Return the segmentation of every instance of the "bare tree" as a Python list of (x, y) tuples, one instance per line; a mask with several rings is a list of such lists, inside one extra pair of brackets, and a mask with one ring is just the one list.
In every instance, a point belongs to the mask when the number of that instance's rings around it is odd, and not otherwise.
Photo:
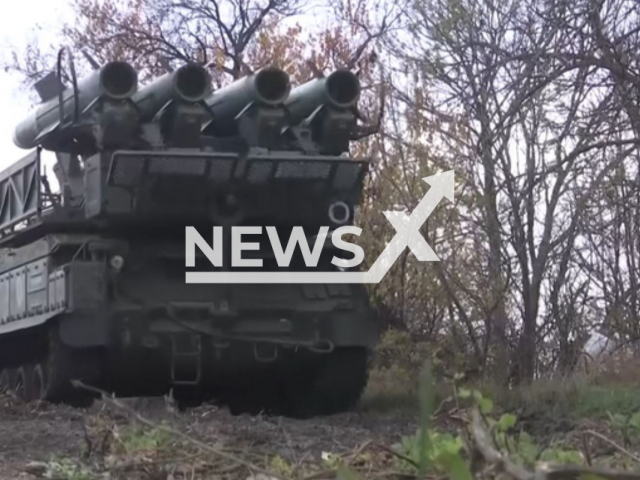
[[(634, 151), (637, 141), (619, 101), (629, 101), (627, 79), (610, 84), (608, 74), (617, 75), (615, 65), (595, 61), (597, 42), (583, 31), (592, 20), (567, 2), (477, 2), (434, 0), (414, 7), (407, 19), (407, 35), (389, 39), (390, 49), (402, 60), (419, 71), (417, 82), (397, 82), (397, 94), (415, 114), (442, 124), (461, 123), (464, 134), (454, 136), (442, 126), (435, 141), (449, 149), (450, 164), (467, 163), (471, 176), (464, 178), (478, 195), (464, 220), (482, 231), (482, 247), (486, 254), (481, 270), (487, 273), (487, 284), (475, 295), (487, 298), (483, 311), (474, 314), (487, 317), (485, 334), (493, 348), (494, 376), (506, 382), (507, 350), (513, 350), (512, 374), (515, 381), (530, 381), (536, 373), (537, 346), (545, 335), (561, 327), (565, 347), (569, 339), (568, 325), (578, 328), (574, 313), (559, 305), (565, 291), (571, 299), (578, 295), (584, 304), (585, 290), (566, 283), (575, 279), (574, 250), (580, 237), (582, 223), (592, 196), (604, 178)], [(459, 311), (459, 321), (468, 323), (469, 312)], [(451, 297), (461, 295), (459, 289), (448, 289)], [(517, 341), (509, 342), (509, 332), (517, 332)], [(421, 85), (422, 96), (417, 98), (415, 84)]]

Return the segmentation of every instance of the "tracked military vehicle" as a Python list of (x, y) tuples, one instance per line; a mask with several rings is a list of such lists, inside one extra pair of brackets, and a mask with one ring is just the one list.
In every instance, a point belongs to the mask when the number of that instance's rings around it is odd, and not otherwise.
[[(330, 414), (348, 409), (358, 401), (367, 379), (368, 356), (379, 331), (364, 286), (349, 284), (185, 284), (185, 226), (191, 226), (210, 239), (212, 226), (274, 226), (284, 240), (296, 225), (312, 238), (321, 226), (336, 228), (353, 222), (369, 162), (347, 155), (357, 120), (355, 110), (360, 92), (358, 77), (349, 71), (338, 71), (293, 88), (285, 71), (267, 67), (214, 92), (208, 70), (196, 64), (185, 65), (138, 89), (138, 74), (128, 63), (112, 62), (94, 70), (87, 78), (76, 80), (71, 67), (71, 86), (64, 87), (59, 59), (58, 69), (35, 85), (43, 103), (15, 128), (14, 143), (31, 152), (0, 175), (0, 387), (14, 390), (23, 400), (41, 399), (81, 406), (91, 404), (95, 394), (71, 384), (74, 379), (121, 397), (171, 395), (184, 407), (211, 400), (229, 405), (233, 412), (259, 411), (295, 416)], [(280, 267), (267, 247), (242, 253), (264, 261), (262, 271), (335, 270), (333, 246), (327, 241), (316, 266), (306, 267), (298, 250), (287, 268)], [(53, 189), (43, 171), (42, 152), (55, 153), (54, 173), (60, 189)], [(216, 268), (198, 251), (196, 270), (234, 271), (225, 249), (225, 263)]]

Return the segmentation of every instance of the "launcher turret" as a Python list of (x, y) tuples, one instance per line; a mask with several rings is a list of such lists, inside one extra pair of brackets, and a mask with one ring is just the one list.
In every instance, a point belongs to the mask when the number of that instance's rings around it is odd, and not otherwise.
[[(215, 91), (208, 71), (198, 64), (186, 64), (138, 89), (136, 71), (126, 62), (110, 62), (68, 88), (57, 86), (39, 87), (44, 103), (15, 129), (15, 143), (22, 148), (40, 147), (55, 152), (58, 162), (54, 168), (61, 188), (57, 213), (66, 218), (73, 217), (80, 229), (159, 228), (187, 221), (198, 224), (238, 221), (269, 222), (312, 226), (324, 219), (337, 226), (352, 221), (367, 163), (345, 157), (356, 125), (356, 105), (361, 91), (358, 77), (349, 71), (340, 70), (292, 88), (287, 72), (275, 67), (264, 68)], [(291, 202), (291, 198), (308, 198), (304, 203)], [(339, 216), (335, 214), (338, 203), (341, 207)], [(268, 193), (269, 202), (261, 196)], [(36, 205), (35, 212), (44, 208)]]
[(346, 152), (356, 124), (355, 108), (360, 94), (360, 83), (356, 75), (348, 71), (338, 70), (325, 77), (317, 78), (292, 89), (287, 72), (271, 67), (262, 69), (212, 93), (211, 78), (204, 66), (188, 64), (168, 73), (138, 90), (136, 71), (126, 62), (110, 62), (81, 81), (72, 80), (75, 86), (57, 91), (49, 85), (42, 96), (44, 103), (16, 127), (13, 140), (18, 147), (29, 149), (39, 146), (58, 154), (87, 156), (103, 150), (177, 147), (182, 148), (202, 148), (204, 144), (216, 150), (233, 148), (242, 150), (253, 147), (337, 155)]

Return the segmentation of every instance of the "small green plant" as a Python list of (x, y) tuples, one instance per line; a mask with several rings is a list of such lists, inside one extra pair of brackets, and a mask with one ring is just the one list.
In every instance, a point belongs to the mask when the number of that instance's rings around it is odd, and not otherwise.
[(478, 390), (471, 390), (460, 388), (458, 391), (458, 397), (464, 400), (468, 399), (472, 399), (478, 407), (482, 413), (486, 415), (490, 413), (493, 409), (493, 403), (491, 399), (482, 395), (482, 393)]
[(640, 437), (640, 411), (631, 415), (627, 415), (619, 413), (613, 414), (607, 411), (610, 426), (613, 430), (618, 432), (622, 436), (625, 446), (628, 447), (636, 440)]
[[(413, 474), (418, 478), (424, 478), (435, 475), (444, 475), (452, 480), (472, 480), (473, 476), (470, 467), (468, 446), (477, 437), (464, 429), (460, 435), (438, 431), (432, 424), (432, 417), (434, 410), (435, 388), (431, 369), (428, 363), (420, 377), (418, 390), (421, 416), (418, 431), (414, 435), (403, 437), (400, 443), (394, 446), (400, 458), (400, 468)], [(542, 447), (536, 442), (533, 436), (523, 430), (523, 424), (518, 431), (518, 417), (509, 411), (496, 416), (492, 399), (476, 389), (463, 388), (458, 386), (461, 376), (453, 376), (451, 383), (454, 393), (453, 399), (457, 406), (480, 414), (489, 434), (495, 449), (505, 454), (511, 462), (527, 469), (535, 469), (537, 462), (545, 462), (558, 465), (585, 465), (585, 458), (580, 451), (565, 448), (562, 444), (553, 444)], [(324, 459), (326, 465), (338, 470), (338, 480), (357, 480), (355, 474), (342, 464), (339, 457), (328, 456)], [(627, 429), (632, 428), (640, 436), (640, 413), (629, 417), (611, 416), (612, 423)]]
[[(543, 449), (537, 445), (532, 436), (523, 431), (514, 431), (518, 419), (513, 413), (505, 413), (495, 419), (492, 415), (494, 408), (493, 401), (477, 389), (457, 388), (457, 398), (461, 405), (471, 408), (477, 408), (486, 421), (497, 448), (509, 455), (513, 462), (525, 467), (533, 467), (538, 460), (561, 464), (584, 464), (584, 459), (581, 453), (575, 450), (567, 450), (556, 444)], [(448, 474), (450, 478), (457, 480), (466, 480), (472, 477), (464, 458), (464, 442), (462, 437), (436, 431), (426, 428), (426, 436), (420, 431), (416, 436), (404, 438), (399, 447), (401, 453), (420, 466), (423, 474), (429, 471)], [(423, 415), (427, 413), (430, 401), (424, 397), (428, 392), (427, 387), (422, 387), (422, 395)], [(423, 416), (422, 422), (423, 426), (428, 424), (428, 419)], [(420, 451), (426, 452), (420, 457)]]
[(523, 431), (510, 434), (504, 431), (497, 429), (494, 433), (494, 437), (496, 444), (499, 449), (508, 453), (511, 460), (515, 463), (524, 467), (533, 468), (538, 461), (549, 462), (554, 464), (573, 465), (583, 465), (585, 460), (581, 452), (576, 450), (566, 449), (559, 445), (551, 445), (545, 448), (541, 448), (535, 441), (532, 436)]
[(95, 474), (85, 467), (70, 459), (64, 458), (57, 458), (53, 457), (46, 465), (44, 475), (43, 473), (44, 478), (54, 479), (58, 479), (62, 478), (66, 480), (91, 480), (97, 478)]
[[(460, 454), (463, 448), (463, 440), (458, 436), (454, 436), (448, 433), (442, 433), (432, 430), (427, 433), (429, 436), (428, 442), (430, 446), (426, 454), (426, 461), (431, 468), (439, 473), (443, 473), (447, 471), (448, 459), (452, 456)], [(412, 460), (415, 464), (420, 465), (421, 459), (421, 439), (422, 433), (420, 430), (416, 435), (404, 437), (399, 445), (395, 448), (406, 457)]]
[(452, 478), (459, 480), (471, 480), (472, 475), (462, 455), (464, 444), (463, 439), (459, 436), (455, 436), (448, 433), (440, 433), (431, 427), (431, 416), (434, 410), (435, 385), (432, 375), (431, 366), (427, 363), (420, 377), (419, 392), (421, 411), (420, 427), (416, 435), (404, 438), (399, 446), (400, 452), (418, 466), (418, 478), (424, 478), (429, 471), (448, 474)]
[(321, 458), (323, 462), (326, 467), (332, 469), (336, 469), (344, 465), (343, 459), (338, 455), (333, 453), (327, 452), (322, 452)]
[(544, 461), (557, 464), (584, 464), (584, 458), (581, 452), (574, 450), (568, 450), (556, 445), (552, 445), (546, 448), (541, 448), (535, 441), (531, 435), (523, 431), (515, 432), (513, 431), (517, 423), (517, 417), (511, 413), (504, 413), (497, 420), (489, 415), (493, 412), (493, 402), (477, 390), (470, 390), (460, 389), (458, 393), (461, 399), (472, 399), (483, 415), (490, 429), (495, 443), (499, 450), (508, 453), (511, 460), (515, 463), (525, 467), (534, 467), (537, 461)]
[(279, 455), (276, 455), (271, 459), (270, 464), (272, 470), (282, 476), (286, 478), (290, 478), (293, 474), (294, 468), (290, 463)]
[(168, 447), (171, 439), (169, 434), (165, 431), (161, 429), (146, 429), (138, 427), (129, 427), (122, 432), (119, 437), (122, 446), (126, 453), (133, 453), (143, 451), (157, 451)]

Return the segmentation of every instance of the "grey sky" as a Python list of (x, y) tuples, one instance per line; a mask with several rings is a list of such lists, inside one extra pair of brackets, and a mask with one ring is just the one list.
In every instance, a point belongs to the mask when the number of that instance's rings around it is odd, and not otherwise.
[[(48, 42), (55, 47), (57, 42), (53, 33), (66, 20), (70, 18), (70, 8), (67, 0), (19, 0), (14, 2), (7, 3), (4, 13), (0, 18), (0, 41), (2, 60), (10, 58), (13, 47), (24, 48), (30, 38), (38, 38), (42, 42)], [(28, 93), (19, 76), (15, 74), (9, 74), (0, 69), (0, 170), (5, 168), (29, 152), (14, 146), (12, 138), (14, 126), (31, 110), (31, 103)]]

